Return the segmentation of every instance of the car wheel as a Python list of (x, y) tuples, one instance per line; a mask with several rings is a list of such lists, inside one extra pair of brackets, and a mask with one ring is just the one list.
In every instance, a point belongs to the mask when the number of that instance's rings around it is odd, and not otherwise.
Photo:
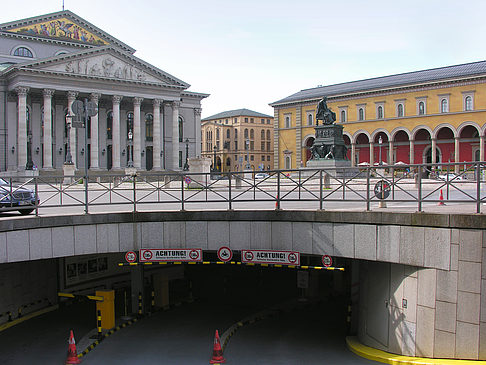
[(20, 214), (23, 215), (27, 215), (33, 212), (35, 210), (33, 209), (23, 209), (19, 210)]

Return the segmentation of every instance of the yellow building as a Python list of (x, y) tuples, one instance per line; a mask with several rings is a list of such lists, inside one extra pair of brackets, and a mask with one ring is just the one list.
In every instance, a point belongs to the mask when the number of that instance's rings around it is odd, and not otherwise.
[(273, 166), (273, 133), (274, 128), (272, 116), (245, 109), (239, 109), (224, 112), (202, 119), (201, 123), (202, 139), (201, 151), (203, 156), (211, 158), (216, 170), (221, 172), (236, 171), (240, 171), (248, 167), (253, 170), (270, 170)]
[(274, 109), (274, 152), (275, 169), (287, 169), (305, 166), (310, 157), (310, 148), (314, 140), (315, 115), (317, 103), (324, 96), (328, 96), (327, 104), (336, 114), (336, 123), (344, 125), (344, 138), (348, 148), (348, 157), (354, 166), (358, 164), (375, 164), (380, 160), (391, 165), (398, 162), (410, 163), (484, 161), (484, 137), (486, 126), (486, 61), (477, 62), (343, 83), (302, 90), (283, 99), (270, 104)]

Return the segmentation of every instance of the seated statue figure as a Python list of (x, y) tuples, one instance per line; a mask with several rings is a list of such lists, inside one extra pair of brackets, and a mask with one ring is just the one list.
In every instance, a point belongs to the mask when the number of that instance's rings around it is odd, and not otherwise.
[(327, 97), (323, 97), (319, 102), (317, 106), (316, 115), (316, 125), (318, 125), (318, 120), (322, 120), (324, 125), (328, 125), (333, 124), (336, 120), (336, 114), (329, 109), (327, 105)]

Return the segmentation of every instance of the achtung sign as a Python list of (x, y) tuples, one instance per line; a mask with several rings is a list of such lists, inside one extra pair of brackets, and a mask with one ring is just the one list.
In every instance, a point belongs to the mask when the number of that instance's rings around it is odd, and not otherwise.
[(243, 263), (256, 263), (260, 264), (264, 263), (269, 264), (296, 265), (296, 266), (300, 265), (300, 253), (292, 251), (283, 251), (261, 250), (241, 250), (241, 259)]
[(140, 263), (141, 262), (198, 262), (202, 261), (202, 249), (140, 249), (139, 256)]

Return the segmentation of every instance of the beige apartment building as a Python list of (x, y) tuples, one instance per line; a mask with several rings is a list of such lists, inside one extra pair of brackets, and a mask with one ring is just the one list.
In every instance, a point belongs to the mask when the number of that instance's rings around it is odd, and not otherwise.
[(202, 156), (211, 158), (213, 167), (218, 172), (239, 171), (246, 169), (261, 171), (273, 169), (273, 123), (274, 119), (272, 116), (245, 109), (239, 109), (219, 113), (215, 115), (202, 119), (201, 124), (202, 139), (201, 146)]

